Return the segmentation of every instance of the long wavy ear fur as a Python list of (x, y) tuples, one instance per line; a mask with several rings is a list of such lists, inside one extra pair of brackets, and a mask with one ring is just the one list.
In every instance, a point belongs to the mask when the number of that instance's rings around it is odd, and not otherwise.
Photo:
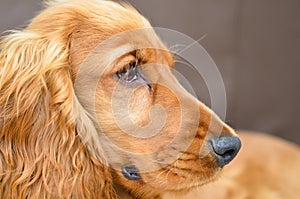
[[(3, 39), (0, 45), (0, 198), (112, 198), (111, 177), (108, 169), (90, 154), (78, 135), (76, 122), (80, 116), (74, 109), (80, 106), (75, 98), (68, 59), (69, 53), (68, 44), (52, 41), (32, 32), (26, 30), (14, 32)], [(89, 129), (81, 127), (85, 123), (79, 118), (81, 122), (80, 130)]]

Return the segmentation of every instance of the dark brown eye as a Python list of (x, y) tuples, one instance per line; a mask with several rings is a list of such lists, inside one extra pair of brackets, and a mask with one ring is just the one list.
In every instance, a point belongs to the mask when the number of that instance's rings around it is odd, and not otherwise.
[(123, 82), (124, 83), (128, 84), (133, 82), (138, 79), (138, 67), (136, 62), (134, 62), (129, 65), (130, 66), (125, 67), (120, 71), (116, 73), (117, 76), (119, 80)]
[(148, 88), (151, 92), (152, 88), (151, 84), (144, 75), (143, 72), (138, 64), (138, 62), (133, 62), (126, 67), (116, 73), (115, 76), (121, 84), (128, 86), (140, 84), (145, 85), (147, 85)]

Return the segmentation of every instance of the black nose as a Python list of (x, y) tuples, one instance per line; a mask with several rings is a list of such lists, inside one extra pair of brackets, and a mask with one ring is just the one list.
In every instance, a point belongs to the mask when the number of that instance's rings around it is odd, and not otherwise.
[(218, 166), (222, 167), (232, 161), (239, 151), (241, 147), (241, 142), (239, 138), (234, 136), (224, 136), (222, 137), (210, 138), (209, 141), (213, 149), (213, 151), (217, 159)]

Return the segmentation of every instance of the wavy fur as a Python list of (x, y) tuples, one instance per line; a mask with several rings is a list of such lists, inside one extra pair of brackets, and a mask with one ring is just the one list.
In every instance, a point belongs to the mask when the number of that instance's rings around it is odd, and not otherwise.
[[(169, 69), (174, 61), (172, 56), (154, 33), (149, 22), (130, 6), (123, 3), (119, 4), (109, 1), (87, 0), (55, 0), (46, 2), (47, 8), (34, 18), (25, 30), (15, 31), (2, 38), (0, 46), (0, 198), (76, 198), (80, 199), (124, 197), (123, 193), (132, 198), (161, 198), (165, 191), (185, 192), (192, 188), (214, 180), (221, 170), (207, 145), (206, 136), (209, 132), (213, 136), (219, 133), (209, 128), (211, 121), (216, 130), (219, 126), (229, 136), (236, 136), (235, 132), (220, 120), (212, 111), (182, 88)], [(172, 90), (156, 82), (138, 87), (130, 99), (129, 111), (122, 106), (124, 93), (130, 93), (132, 87), (123, 85), (117, 105), (122, 119), (130, 115), (134, 123), (144, 126), (151, 123), (149, 116), (153, 105), (157, 104), (163, 107), (167, 116), (163, 129), (148, 139), (140, 139), (128, 135), (119, 127), (114, 119), (111, 103), (112, 91), (117, 82), (114, 76), (118, 70), (114, 67), (126, 68), (129, 60), (142, 61), (144, 65), (155, 64), (161, 67), (148, 67), (148, 76), (166, 83)], [(157, 44), (161, 49), (144, 47), (118, 57), (109, 53), (114, 49), (105, 49), (99, 57), (105, 62), (114, 63), (109, 69), (115, 72), (107, 71), (97, 86), (96, 101), (96, 114), (102, 119), (97, 121), (89, 115), (87, 105), (92, 103), (90, 95), (79, 93), (91, 85), (84, 85), (78, 88), (74, 82), (80, 66), (89, 55), (100, 43), (114, 35), (129, 30), (142, 30), (139, 38), (129, 37), (126, 45), (135, 45), (145, 43)], [(108, 167), (108, 161), (106, 148), (102, 144), (104, 135), (129, 151), (145, 152), (158, 151), (151, 156), (133, 158), (119, 153), (110, 157), (118, 167), (114, 170)], [(140, 173), (142, 181), (129, 179), (120, 170), (124, 165), (133, 164), (139, 168), (144, 165), (158, 169)], [(180, 130), (181, 139), (176, 139), (174, 146), (164, 150), (165, 144), (172, 140)], [(181, 143), (186, 143), (188, 138), (192, 138), (186, 150), (177, 148)], [(179, 98), (183, 100), (187, 108), (182, 112)], [(102, 132), (96, 128), (95, 122), (99, 122)], [(202, 148), (206, 149), (204, 156), (199, 157)], [(184, 114), (184, 119), (181, 125), (181, 114)], [(163, 163), (175, 157), (169, 164)], [(85, 75), (81, 80), (89, 79)], [(132, 124), (128, 122), (129, 130)], [(115, 46), (116, 50), (121, 46)], [(91, 67), (95, 67), (93, 62)]]
[[(103, 166), (100, 161), (92, 156), (82, 142), (77, 131), (89, 131), (90, 127), (85, 125), (87, 117), (83, 111), (79, 111), (79, 105), (74, 92), (69, 63), (69, 50), (64, 43), (57, 42), (44, 37), (39, 34), (29, 30), (14, 32), (2, 39), (0, 49), (0, 124), (1, 128), (0, 135), (0, 198), (112, 198), (113, 194), (109, 169)], [(80, 132), (81, 136), (88, 133)]]

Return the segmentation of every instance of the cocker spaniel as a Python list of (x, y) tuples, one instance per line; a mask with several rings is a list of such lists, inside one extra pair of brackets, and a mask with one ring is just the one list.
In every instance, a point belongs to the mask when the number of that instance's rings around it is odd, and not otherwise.
[(0, 47), (0, 198), (126, 198), (161, 198), (166, 192), (181, 193), (215, 180), (224, 166), (234, 158), (241, 147), (241, 143), (235, 132), (218, 118), (209, 108), (192, 96), (180, 85), (172, 72), (174, 57), (159, 39), (149, 22), (128, 4), (96, 0), (60, 0), (47, 2), (47, 8), (33, 19), (26, 29), (13, 32), (3, 37)]

